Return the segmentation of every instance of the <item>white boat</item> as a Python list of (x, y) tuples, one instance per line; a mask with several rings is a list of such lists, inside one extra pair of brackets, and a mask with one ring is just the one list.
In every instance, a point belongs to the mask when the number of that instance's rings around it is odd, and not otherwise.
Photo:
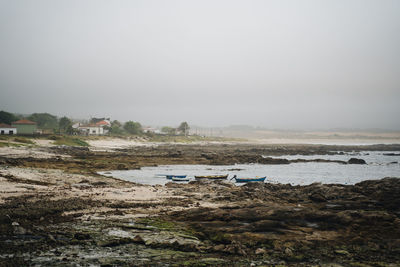
[(172, 180), (175, 181), (189, 181), (190, 179), (189, 178), (185, 176), (186, 177), (172, 176)]

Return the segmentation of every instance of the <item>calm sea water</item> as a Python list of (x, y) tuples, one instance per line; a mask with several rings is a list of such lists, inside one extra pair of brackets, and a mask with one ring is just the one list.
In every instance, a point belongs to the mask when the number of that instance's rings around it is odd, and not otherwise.
[(239, 164), (235, 165), (222, 165), (218, 166), (210, 165), (164, 165), (156, 167), (145, 167), (139, 170), (134, 170), (103, 172), (101, 174), (118, 178), (138, 183), (153, 185), (160, 184), (162, 185), (172, 181), (160, 176), (164, 174), (179, 175), (188, 175), (191, 180), (195, 180), (193, 175), (208, 175), (229, 174), (229, 178), (236, 174), (239, 177), (244, 177), (267, 176), (266, 182), (275, 183), (289, 183), (293, 185), (306, 185), (316, 182), (327, 183), (354, 184), (364, 180), (375, 179), (380, 179), (386, 177), (400, 177), (400, 156), (385, 156), (384, 153), (393, 153), (400, 154), (400, 152), (378, 152), (373, 152), (349, 153), (342, 155), (314, 155), (310, 156), (298, 155), (289, 155), (276, 157), (276, 158), (297, 159), (318, 159), (341, 160), (346, 161), (353, 157), (364, 159), (368, 163), (365, 165), (346, 165), (335, 163), (293, 163), (286, 165)]

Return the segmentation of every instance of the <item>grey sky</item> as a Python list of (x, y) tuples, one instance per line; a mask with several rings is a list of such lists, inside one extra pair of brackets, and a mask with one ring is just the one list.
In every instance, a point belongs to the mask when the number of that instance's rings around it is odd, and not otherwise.
[(140, 121), (144, 124), (175, 125), (184, 120), (191, 124), (212, 125), (248, 124), (258, 126), (290, 128), (381, 128), (400, 129), (400, 0), (321, 0), (231, 1), (206, 0), (198, 1), (124, 1), (40, 0), (32, 1), (0, 0), (0, 109), (21, 113), (46, 112), (73, 117), (108, 116), (115, 119)]

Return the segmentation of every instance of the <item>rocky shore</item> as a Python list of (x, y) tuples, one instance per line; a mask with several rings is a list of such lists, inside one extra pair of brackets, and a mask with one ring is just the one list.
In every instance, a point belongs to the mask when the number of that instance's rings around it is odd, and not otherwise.
[(229, 266), (400, 266), (400, 178), (389, 178), (362, 182), (355, 185), (333, 185), (313, 184), (306, 186), (295, 186), (279, 184), (252, 183), (240, 187), (221, 181), (196, 181), (185, 184), (169, 183), (165, 186), (145, 186), (98, 175), (98, 171), (137, 168), (162, 164), (229, 164), (238, 163), (289, 164), (296, 161), (273, 158), (282, 155), (318, 155), (377, 150), (392, 153), (400, 150), (399, 145), (354, 146), (277, 145), (170, 145), (144, 146), (108, 151), (95, 151), (89, 148), (59, 147), (55, 146), (22, 148), (28, 153), (0, 153), (0, 266)]

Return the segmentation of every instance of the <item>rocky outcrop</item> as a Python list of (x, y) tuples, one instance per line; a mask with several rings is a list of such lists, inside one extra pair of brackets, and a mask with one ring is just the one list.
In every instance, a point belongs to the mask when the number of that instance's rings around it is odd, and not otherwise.
[[(201, 207), (172, 213), (170, 218), (178, 222), (183, 222), (191, 227), (199, 239), (213, 244), (210, 249), (216, 252), (234, 254), (239, 256), (267, 254), (271, 257), (279, 257), (291, 262), (301, 261), (308, 257), (316, 258), (331, 257), (338, 257), (343, 259), (355, 257), (362, 261), (370, 261), (375, 257), (382, 258), (393, 257), (400, 249), (400, 178), (386, 178), (381, 180), (367, 181), (351, 186), (314, 184), (306, 186), (296, 186), (277, 184), (251, 183), (225, 192), (229, 197), (229, 203), (236, 204), (212, 208)], [(395, 256), (396, 260), (400, 262), (400, 257)], [(349, 248), (344, 251), (343, 246)]]
[(348, 160), (348, 164), (366, 164), (366, 161), (362, 159), (355, 158), (351, 158)]

